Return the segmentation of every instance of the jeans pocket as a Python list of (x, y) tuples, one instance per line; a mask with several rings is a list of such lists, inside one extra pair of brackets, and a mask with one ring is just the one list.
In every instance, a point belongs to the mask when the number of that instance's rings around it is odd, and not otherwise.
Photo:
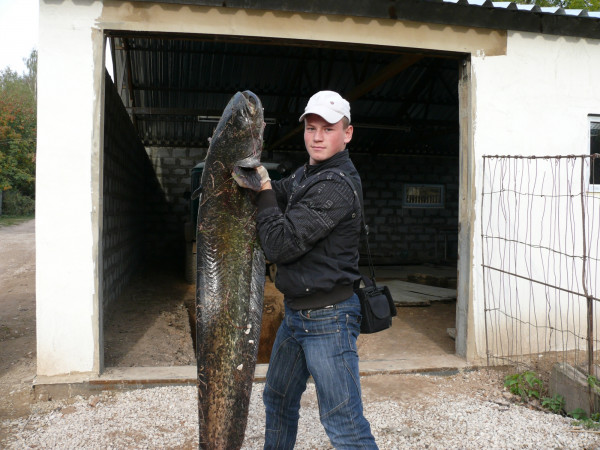
[(340, 325), (339, 321), (340, 313), (334, 309), (323, 309), (321, 310), (311, 311), (309, 316), (300, 310), (299, 314), (304, 332), (313, 335), (323, 334), (340, 333)]
[(360, 326), (361, 316), (359, 315), (357, 316), (353, 314), (346, 314), (346, 321), (348, 344), (349, 348), (355, 352), (357, 352), (357, 339), (360, 333)]

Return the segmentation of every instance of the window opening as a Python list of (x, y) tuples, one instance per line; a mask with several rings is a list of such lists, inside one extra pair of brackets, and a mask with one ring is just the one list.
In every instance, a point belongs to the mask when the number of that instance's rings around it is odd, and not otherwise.
[(595, 185), (596, 191), (600, 186), (600, 120), (600, 116), (590, 116), (590, 155), (592, 155), (590, 162), (590, 185)]
[(444, 185), (432, 184), (404, 184), (403, 205), (406, 208), (444, 208)]

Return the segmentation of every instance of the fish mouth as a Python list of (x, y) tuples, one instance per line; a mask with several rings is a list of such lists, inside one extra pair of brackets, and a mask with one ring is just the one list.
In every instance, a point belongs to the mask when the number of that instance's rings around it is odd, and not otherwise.
[(258, 96), (251, 91), (247, 90), (242, 92), (238, 92), (234, 97), (234, 109), (237, 109), (238, 117), (243, 122), (252, 123), (256, 126), (264, 127), (263, 113), (264, 113), (262, 104)]
[[(244, 179), (246, 185), (251, 187), (256, 190), (260, 189), (261, 184), (261, 180), (260, 176), (255, 169), (260, 165), (260, 151), (237, 161), (234, 163), (233, 172), (235, 176)], [(243, 106), (240, 108), (241, 116), (250, 122), (257, 123), (260, 127), (258, 138), (262, 139), (262, 131), (264, 130), (263, 111), (262, 103), (256, 94), (248, 90), (240, 93), (243, 98)]]
[(256, 190), (260, 189), (261, 185), (261, 178), (255, 168), (261, 164), (259, 158), (252, 156), (238, 161), (234, 164), (233, 171), (236, 177), (244, 179), (246, 185), (256, 189)]
[(257, 96), (253, 92), (246, 90), (241, 93), (245, 98), (247, 102), (246, 103), (248, 109), (252, 117), (253, 116), (254, 116), (259, 108), (263, 108), (262, 107), (261, 103)]

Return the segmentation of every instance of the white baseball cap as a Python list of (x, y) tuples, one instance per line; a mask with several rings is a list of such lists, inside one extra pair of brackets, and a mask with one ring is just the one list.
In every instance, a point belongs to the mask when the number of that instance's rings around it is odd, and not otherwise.
[(336, 92), (327, 90), (318, 92), (311, 97), (308, 102), (304, 112), (299, 119), (300, 123), (308, 114), (315, 114), (320, 116), (328, 122), (328, 123), (335, 124), (345, 116), (350, 122), (350, 104)]

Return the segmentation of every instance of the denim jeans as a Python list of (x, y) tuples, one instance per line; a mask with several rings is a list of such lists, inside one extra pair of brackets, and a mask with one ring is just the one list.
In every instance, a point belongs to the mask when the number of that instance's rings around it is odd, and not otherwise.
[(369, 424), (363, 414), (356, 341), (360, 331), (360, 305), (357, 295), (326, 309), (294, 311), (286, 306), (284, 319), (277, 333), (270, 360), (263, 396), (266, 412), (265, 449), (293, 449), (296, 441), (301, 396), (305, 390), (309, 376), (313, 377), (316, 388), (321, 422), (333, 446), (337, 449), (377, 449)]

